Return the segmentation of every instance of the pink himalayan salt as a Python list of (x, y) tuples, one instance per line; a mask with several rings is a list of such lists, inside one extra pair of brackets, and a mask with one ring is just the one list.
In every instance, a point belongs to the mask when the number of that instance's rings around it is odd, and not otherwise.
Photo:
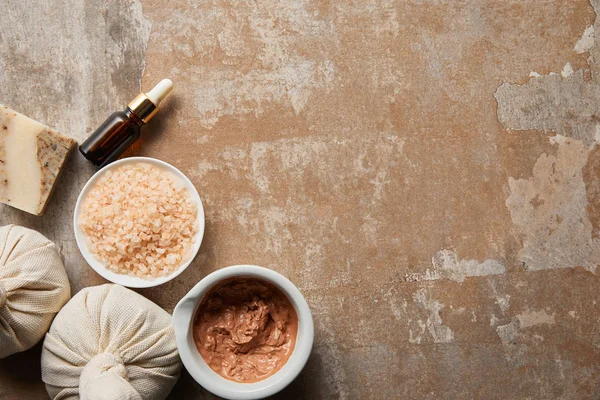
[(87, 238), (89, 251), (101, 262), (114, 272), (150, 279), (170, 274), (189, 258), (197, 229), (197, 206), (193, 201), (187, 189), (170, 173), (147, 163), (138, 163), (130, 165), (124, 165), (104, 174), (90, 191), (83, 204), (80, 222), (81, 229)]

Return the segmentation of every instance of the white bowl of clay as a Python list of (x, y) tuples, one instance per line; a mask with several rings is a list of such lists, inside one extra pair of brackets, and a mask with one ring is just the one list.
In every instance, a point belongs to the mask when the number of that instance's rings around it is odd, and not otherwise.
[(313, 319), (307, 302), (296, 286), (282, 275), (272, 270), (252, 265), (236, 265), (217, 270), (205, 277), (182, 298), (175, 308), (172, 321), (180, 356), (188, 372), (201, 386), (216, 395), (227, 399), (242, 400), (260, 399), (277, 393), (293, 381), (305, 366), (312, 348), (314, 337)]
[(113, 162), (100, 170), (91, 177), (79, 195), (74, 211), (74, 231), (77, 244), (85, 260), (100, 275), (109, 281), (131, 288), (143, 288), (157, 286), (175, 278), (188, 267), (199, 250), (202, 241), (205, 225), (203, 205), (199, 195), (191, 181), (179, 170), (166, 162), (146, 157), (130, 157)]

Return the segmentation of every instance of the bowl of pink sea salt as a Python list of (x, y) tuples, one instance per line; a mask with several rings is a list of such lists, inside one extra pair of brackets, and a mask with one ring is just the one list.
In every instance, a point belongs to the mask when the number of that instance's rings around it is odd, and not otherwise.
[(74, 211), (74, 231), (77, 244), (84, 258), (95, 271), (107, 280), (127, 287), (140, 288), (157, 286), (176, 277), (188, 267), (199, 250), (204, 232), (204, 210), (199, 194), (190, 180), (174, 166), (156, 159), (144, 157), (130, 157), (111, 163), (92, 176), (79, 195)]

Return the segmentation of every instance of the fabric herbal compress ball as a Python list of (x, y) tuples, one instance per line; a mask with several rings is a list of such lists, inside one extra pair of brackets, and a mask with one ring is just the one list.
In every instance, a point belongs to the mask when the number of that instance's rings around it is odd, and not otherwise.
[(57, 246), (37, 231), (14, 225), (0, 226), (0, 360), (12, 354), (26, 350), (33, 346), (43, 338), (56, 314), (70, 298), (70, 285)]
[(107, 284), (84, 289), (75, 295), (57, 315), (44, 341), (41, 364), (42, 368), (42, 378), (52, 399), (115, 400), (165, 399), (177, 380), (181, 365), (169, 314), (153, 302), (130, 290), (118, 285)]

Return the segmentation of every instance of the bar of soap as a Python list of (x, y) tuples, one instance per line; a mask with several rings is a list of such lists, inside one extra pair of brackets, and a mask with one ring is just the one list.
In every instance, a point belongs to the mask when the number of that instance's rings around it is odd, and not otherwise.
[(0, 202), (14, 207), (35, 215), (42, 214), (53, 190), (55, 183), (69, 153), (77, 142), (42, 124), (4, 106), (0, 105)]

